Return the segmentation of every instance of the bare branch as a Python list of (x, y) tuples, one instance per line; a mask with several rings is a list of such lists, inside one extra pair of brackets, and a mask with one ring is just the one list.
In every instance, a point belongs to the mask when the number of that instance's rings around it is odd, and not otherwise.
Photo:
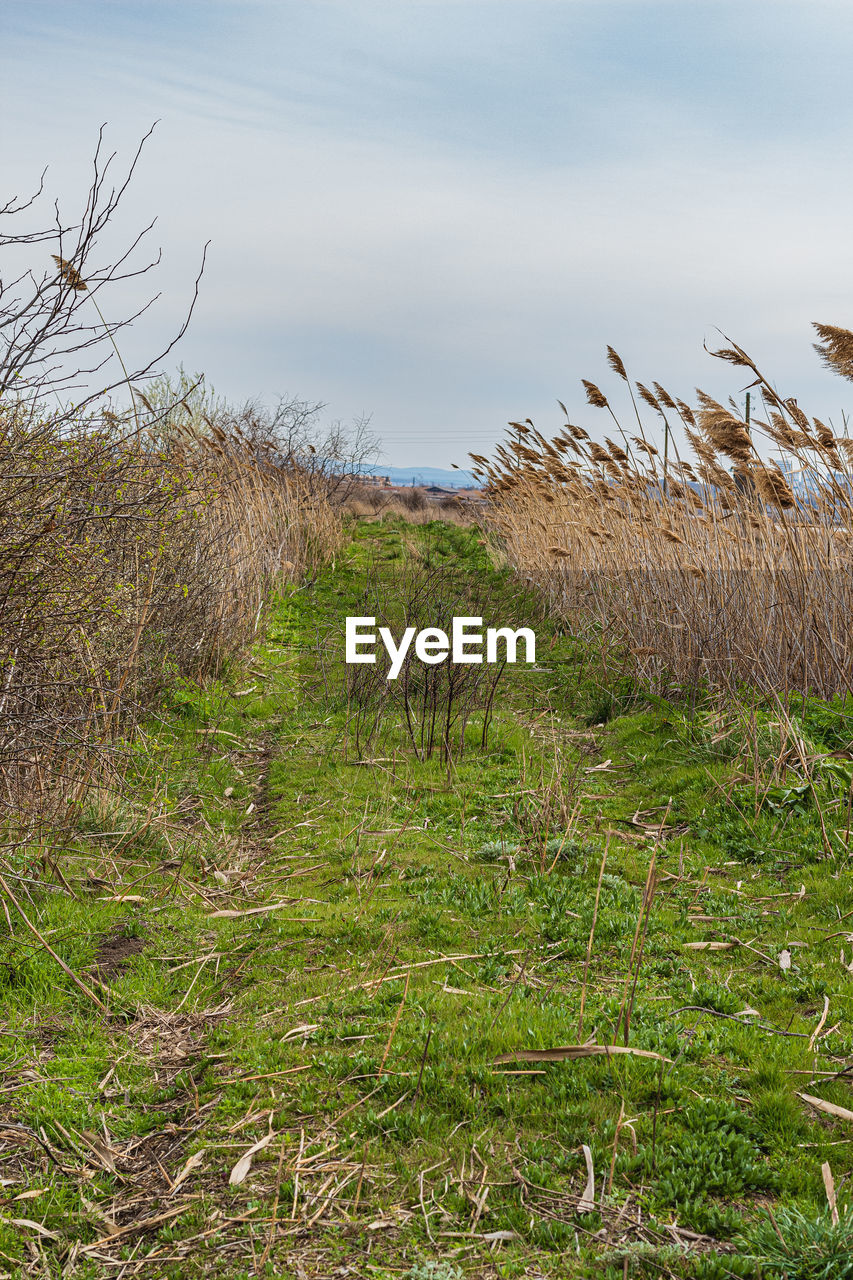
[[(116, 353), (115, 336), (142, 316), (161, 296), (156, 293), (130, 314), (115, 321), (101, 313), (99, 301), (106, 286), (147, 275), (162, 261), (160, 251), (141, 266), (134, 265), (134, 256), (144, 238), (151, 232), (156, 219), (132, 237), (121, 254), (104, 263), (96, 262), (99, 236), (113, 219), (136, 172), (145, 145), (156, 127), (156, 121), (142, 138), (122, 178), (113, 187), (106, 186), (117, 154), (104, 155), (105, 127), (100, 128), (92, 162), (92, 177), (78, 221), (66, 225), (55, 203), (52, 227), (31, 232), (0, 232), (0, 248), (11, 250), (52, 242), (60, 269), (37, 272), (22, 270), (11, 281), (0, 280), (0, 399), (13, 397), (16, 403), (79, 391), (77, 403), (66, 411), (69, 417), (127, 382), (149, 376), (157, 363), (166, 357), (186, 332), (196, 304), (208, 246), (204, 246), (201, 264), (186, 314), (177, 332), (150, 361), (101, 385), (79, 384), (99, 373)], [(25, 200), (12, 199), (0, 208), (0, 216), (10, 216), (32, 207), (44, 190), (44, 172), (37, 191)]]

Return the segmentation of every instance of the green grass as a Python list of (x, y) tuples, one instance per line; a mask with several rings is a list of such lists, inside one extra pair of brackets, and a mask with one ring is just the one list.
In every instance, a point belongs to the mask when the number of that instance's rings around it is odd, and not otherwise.
[[(725, 1276), (844, 1277), (847, 1183), (853, 1170), (853, 1123), (814, 1111), (798, 1091), (853, 1110), (851, 1075), (830, 1078), (853, 1060), (852, 981), (853, 896), (845, 838), (846, 797), (830, 770), (805, 788), (795, 766), (774, 774), (773, 708), (729, 708), (722, 738), (719, 709), (650, 700), (623, 678), (608, 683), (591, 648), (538, 617), (539, 670), (507, 669), (485, 751), (475, 713), (461, 759), (418, 761), (390, 709), (365, 756), (354, 751), (342, 654), (344, 616), (358, 611), (368, 571), (393, 587), (409, 555), (462, 567), (493, 600), (517, 607), (517, 588), (492, 564), (476, 529), (366, 525), (318, 582), (276, 601), (265, 636), (243, 668), (202, 689), (184, 681), (121, 759), (121, 785), (90, 794), (58, 859), (66, 882), (43, 883), (36, 847), (15, 854), (11, 887), (47, 942), (110, 1008), (104, 1017), (16, 918), (0, 934), (0, 1098), (0, 1178), (0, 1272), (86, 1276), (129, 1274), (176, 1276), (333, 1275), (455, 1280), (460, 1276), (624, 1276)], [(624, 1043), (625, 1008), (631, 1008), (628, 1046), (661, 1055), (497, 1064), (499, 1056), (587, 1042)], [(810, 703), (800, 713), (816, 752), (844, 751), (847, 709)], [(122, 966), (98, 977), (92, 966), (107, 936), (139, 940)], [(653, 849), (658, 873), (639, 965), (634, 940)], [(241, 1154), (272, 1131), (245, 1181), (230, 1187), (227, 1176)], [(832, 1168), (842, 1216), (836, 1229), (825, 1214), (824, 1161)], [(587, 1145), (595, 1170), (596, 1210), (579, 1214)], [(229, 918), (212, 915), (285, 903), (274, 910)], [(197, 1152), (202, 1158), (174, 1191), (169, 1188)], [(130, 1229), (110, 1242), (108, 1222)], [(177, 1207), (173, 1220), (139, 1225)], [(809, 1047), (828, 1000), (821, 1036)]]

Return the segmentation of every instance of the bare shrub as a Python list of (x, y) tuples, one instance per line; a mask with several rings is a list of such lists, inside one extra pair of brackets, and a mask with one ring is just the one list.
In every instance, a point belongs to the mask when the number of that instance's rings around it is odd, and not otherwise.
[(389, 496), (387, 492), (378, 488), (362, 487), (355, 491), (360, 500), (366, 504), (369, 509), (375, 513), (384, 509), (389, 504)]
[[(102, 293), (120, 281), (144, 276), (159, 263), (160, 254), (137, 266), (135, 255), (154, 223), (134, 236), (124, 251), (111, 261), (97, 261), (104, 230), (113, 221), (133, 177), (152, 126), (141, 142), (125, 174), (112, 187), (106, 186), (116, 154), (103, 157), (104, 128), (100, 131), (93, 159), (93, 176), (78, 221), (68, 224), (55, 205), (49, 220), (34, 230), (18, 229), (17, 218), (32, 211), (44, 195), (44, 173), (37, 189), (29, 197), (9, 199), (0, 209), (0, 247), (5, 255), (0, 278), (0, 404), (23, 403), (29, 406), (59, 403), (59, 416), (69, 422), (117, 388), (146, 377), (173, 348), (188, 328), (204, 266), (204, 253), (190, 306), (178, 331), (158, 354), (138, 367), (126, 368), (119, 355), (120, 373), (103, 371), (112, 354), (118, 355), (117, 337), (155, 301), (152, 297), (129, 316), (104, 318), (99, 301)], [(32, 264), (33, 246), (39, 246), (39, 267)], [(73, 395), (73, 403), (62, 403), (65, 395)]]
[(413, 512), (421, 512), (428, 506), (428, 500), (427, 496), (421, 488), (413, 486), (410, 488), (399, 489), (396, 494), (397, 501), (407, 510)]
[(475, 507), (461, 498), (451, 494), (437, 498), (420, 489), (400, 488), (386, 488), (374, 485), (360, 484), (352, 487), (341, 503), (342, 509), (348, 514), (357, 518), (400, 519), (412, 524), (426, 524), (436, 520), (461, 526), (476, 523), (479, 514)]
[(80, 423), (74, 431), (49, 419), (28, 417), (20, 408), (0, 413), (0, 753), (0, 800), (14, 807), (35, 778), (40, 792), (54, 779), (71, 774), (90, 753), (131, 727), (176, 673), (202, 677), (217, 670), (252, 637), (277, 580), (313, 573), (338, 543), (341, 523), (296, 471), (262, 465), (235, 440), (224, 446), (187, 437), (163, 452), (111, 414)]
[(137, 391), (137, 397), (146, 410), (148, 430), (167, 442), (189, 429), (198, 439), (217, 440), (223, 435), (239, 442), (244, 453), (283, 470), (298, 471), (305, 484), (327, 501), (342, 505), (353, 495), (362, 495), (371, 488), (362, 479), (379, 452), (379, 439), (371, 429), (369, 416), (360, 416), (348, 425), (338, 420), (325, 424), (320, 417), (326, 404), (292, 396), (280, 396), (272, 407), (255, 398), (236, 405), (217, 395), (201, 373), (188, 374), (181, 365), (177, 375), (161, 375), (147, 382), (144, 393)]
[[(466, 744), (466, 732), (473, 716), (480, 715), (479, 742), (485, 748), (497, 690), (506, 664), (455, 664), (448, 659), (430, 666), (416, 657), (413, 644), (404, 658), (397, 680), (386, 680), (386, 665), (381, 651), (375, 664), (346, 666), (350, 729), (358, 752), (366, 750), (386, 729), (401, 726), (420, 760), (439, 754), (445, 762), (463, 756)], [(418, 554), (407, 557), (395, 574), (386, 563), (379, 572), (370, 568), (361, 608), (365, 616), (375, 616), (377, 628), (385, 626), (399, 639), (406, 627), (443, 629), (450, 636), (454, 616), (480, 616), (484, 625), (523, 625), (513, 621), (513, 606), (505, 594), (497, 595), (484, 575), (472, 584), (470, 576), (456, 566), (432, 560), (428, 549), (417, 548)], [(520, 605), (516, 611), (520, 619), (525, 614)]]
[(365, 517), (379, 513), (387, 509), (393, 500), (393, 491), (369, 484), (355, 483), (349, 490), (343, 498), (340, 504), (345, 511), (358, 517)]
[[(78, 795), (98, 762), (110, 761), (117, 736), (128, 732), (177, 673), (203, 677), (215, 671), (253, 635), (276, 582), (314, 573), (339, 543), (341, 520), (330, 504), (328, 471), (302, 462), (297, 447), (282, 457), (279, 438), (265, 439), (189, 384), (170, 400), (168, 379), (150, 387), (151, 399), (131, 381), (149, 372), (154, 361), (128, 375), (114, 338), (134, 317), (107, 325), (96, 298), (111, 281), (149, 270), (124, 267), (140, 237), (118, 259), (99, 267), (95, 261), (98, 242), (134, 172), (139, 152), (117, 192), (104, 186), (111, 159), (102, 161), (99, 141), (93, 182), (79, 223), (69, 227), (59, 218), (43, 231), (0, 233), (0, 248), (13, 257), (13, 276), (0, 276), (0, 805), (10, 811), (43, 804), (65, 780)], [(14, 272), (32, 247), (56, 247), (55, 267)], [(135, 397), (131, 410), (118, 413), (106, 394), (121, 382)], [(4, 221), (31, 208), (42, 188), (32, 198), (0, 207)], [(123, 378), (113, 381), (101, 371), (112, 353), (122, 366)], [(77, 390), (74, 405), (60, 397)], [(290, 418), (297, 439), (301, 419)]]

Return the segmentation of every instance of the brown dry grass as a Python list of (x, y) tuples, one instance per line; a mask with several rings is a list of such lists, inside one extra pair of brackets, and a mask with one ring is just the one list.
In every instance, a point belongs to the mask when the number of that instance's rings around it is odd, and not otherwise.
[[(619, 439), (596, 443), (583, 428), (567, 422), (559, 435), (549, 441), (530, 423), (512, 423), (508, 438), (491, 459), (472, 455), (488, 485), (490, 523), (515, 568), (546, 596), (552, 608), (578, 629), (594, 625), (608, 641), (630, 649), (642, 674), (656, 683), (735, 689), (745, 684), (769, 691), (796, 689), (828, 697), (852, 688), (848, 657), (853, 641), (853, 441), (805, 414), (793, 399), (782, 400), (746, 352), (733, 344), (711, 354), (749, 371), (764, 406), (761, 421), (746, 422), (732, 401), (726, 407), (699, 390), (695, 411), (658, 385), (631, 384), (620, 357), (609, 347), (608, 363), (630, 392), (636, 426), (627, 434), (602, 389), (585, 380), (588, 402), (609, 415)], [(824, 343), (817, 348), (830, 368), (848, 377), (853, 334), (827, 326), (816, 326)], [(665, 425), (664, 455), (651, 442), (638, 399)], [(686, 445), (675, 449), (675, 429)]]
[(420, 488), (383, 488), (367, 485), (354, 485), (349, 491), (342, 506), (343, 511), (358, 519), (401, 519), (414, 524), (425, 524), (435, 520), (463, 527), (477, 522), (478, 512), (468, 499), (454, 494), (447, 494), (437, 499)]
[(0, 809), (15, 812), (63, 791), (56, 783), (88, 777), (92, 759), (134, 724), (175, 676), (199, 678), (215, 672), (252, 638), (276, 583), (313, 576), (340, 543), (341, 521), (314, 477), (303, 477), (298, 467), (281, 468), (243, 438), (220, 430), (202, 434), (192, 422), (167, 438), (106, 412), (71, 429), (19, 406), (0, 410)]

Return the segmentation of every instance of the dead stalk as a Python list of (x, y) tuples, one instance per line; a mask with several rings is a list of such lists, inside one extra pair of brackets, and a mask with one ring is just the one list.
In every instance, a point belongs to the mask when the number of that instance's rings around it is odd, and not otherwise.
[(583, 1024), (588, 975), (592, 952), (598, 912), (602, 882), (609, 848), (610, 838), (608, 834), (602, 856), (596, 890), (592, 922), (588, 942), (585, 960), (580, 1005), (578, 1031), (578, 1039), (581, 1040), (583, 1032)]

